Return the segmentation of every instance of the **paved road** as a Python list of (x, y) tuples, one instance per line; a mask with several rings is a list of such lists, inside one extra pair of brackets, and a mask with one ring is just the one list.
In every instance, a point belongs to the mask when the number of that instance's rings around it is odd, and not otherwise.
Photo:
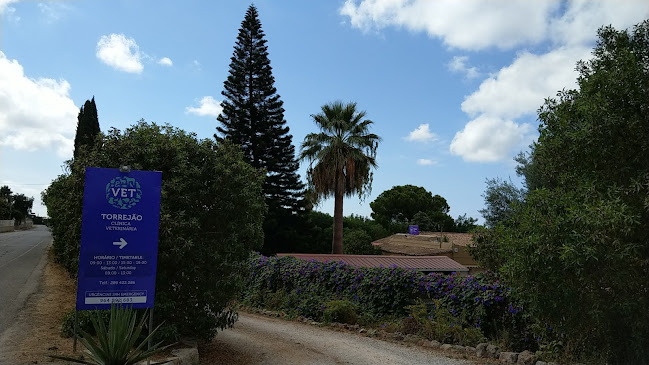
[(240, 318), (233, 329), (226, 330), (218, 333), (215, 339), (223, 354), (230, 354), (230, 359), (221, 357), (214, 363), (235, 364), (262, 364), (266, 365), (317, 364), (327, 365), (332, 364), (345, 364), (372, 365), (379, 364), (402, 365), (470, 365), (470, 362), (445, 357), (441, 354), (416, 347), (409, 347), (345, 332), (341, 332), (297, 322), (293, 322), (257, 315), (241, 313)]
[(0, 338), (6, 329), (10, 327), (18, 312), (22, 308), (29, 295), (35, 292), (38, 287), (41, 274), (46, 261), (46, 251), (51, 242), (51, 234), (45, 226), (38, 226), (32, 230), (0, 233)]

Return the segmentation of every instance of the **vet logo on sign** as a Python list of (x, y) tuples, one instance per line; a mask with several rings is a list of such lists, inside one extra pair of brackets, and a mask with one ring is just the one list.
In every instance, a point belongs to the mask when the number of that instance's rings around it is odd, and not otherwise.
[(112, 179), (106, 186), (106, 200), (114, 207), (120, 209), (129, 209), (136, 205), (140, 200), (142, 196), (142, 192), (140, 184), (133, 178), (120, 176)]

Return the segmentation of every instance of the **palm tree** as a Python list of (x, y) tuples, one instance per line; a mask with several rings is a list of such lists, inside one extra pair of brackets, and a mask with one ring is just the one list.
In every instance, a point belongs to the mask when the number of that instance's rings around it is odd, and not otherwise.
[(329, 197), (333, 195), (335, 199), (334, 216), (334, 225), (332, 245), (332, 254), (343, 254), (343, 196), (351, 196), (357, 193), (361, 197), (368, 194), (371, 190), (372, 174), (371, 169), (376, 167), (376, 149), (381, 138), (375, 134), (369, 133), (369, 128), (373, 121), (365, 119), (366, 112), (356, 110), (356, 103), (344, 104), (340, 101), (323, 105), (320, 113), (311, 116), (320, 129), (320, 133), (311, 133), (306, 136), (301, 146), (300, 160), (308, 160), (310, 164), (307, 173), (308, 182), (309, 186), (318, 197)]

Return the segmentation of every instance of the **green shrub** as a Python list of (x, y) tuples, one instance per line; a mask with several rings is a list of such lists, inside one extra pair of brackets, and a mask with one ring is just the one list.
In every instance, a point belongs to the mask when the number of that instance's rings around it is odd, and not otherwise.
[(262, 224), (266, 210), (262, 188), (265, 175), (252, 167), (246, 162), (239, 147), (225, 141), (217, 144), (211, 140), (198, 140), (195, 135), (172, 127), (141, 122), (123, 131), (113, 129), (97, 138), (97, 145), (67, 162), (68, 174), (59, 176), (42, 195), (51, 217), (55, 257), (72, 276), (77, 276), (85, 166), (112, 168), (129, 165), (132, 169), (162, 171), (162, 178), (155, 307), (155, 319), (165, 324), (161, 334), (187, 335), (205, 340), (211, 339), (218, 330), (232, 325), (236, 319), (234, 300), (242, 288), (245, 273), (244, 264), (251, 251), (260, 248), (263, 240)]
[[(92, 318), (99, 316), (106, 325), (110, 318), (110, 312), (106, 310), (99, 310), (95, 311), (78, 311), (78, 329), (95, 336), (94, 328), (92, 324)], [(66, 313), (62, 321), (60, 332), (61, 336), (65, 338), (70, 338), (74, 336), (74, 323), (75, 309)]]
[(415, 305), (409, 306), (407, 308), (410, 315), (402, 320), (402, 332), (407, 333), (417, 334), (430, 340), (436, 340), (445, 343), (474, 346), (487, 340), (480, 329), (466, 322), (466, 318), (464, 315), (458, 316), (453, 315), (439, 300), (435, 300), (432, 304), (428, 306), (421, 302)]
[(325, 303), (325, 308), (323, 314), (323, 321), (330, 323), (335, 322), (351, 324), (357, 324), (358, 322), (357, 307), (352, 303), (346, 300), (333, 300)]
[(282, 309), (286, 307), (287, 297), (286, 290), (283, 288), (273, 293), (268, 293), (268, 300), (266, 305), (267, 309), (276, 310)]
[[(498, 340), (506, 333), (512, 336), (512, 348), (519, 352), (524, 349), (536, 350), (536, 344), (528, 327), (528, 319), (521, 306), (511, 299), (510, 290), (492, 274), (481, 274), (474, 276), (443, 275), (434, 273), (426, 275), (419, 272), (394, 267), (384, 268), (356, 268), (336, 261), (327, 263), (300, 260), (290, 257), (269, 257), (254, 255), (248, 262), (248, 279), (240, 303), (249, 306), (282, 310), (291, 315), (300, 315), (318, 320), (329, 307), (329, 301), (340, 300), (353, 304), (355, 313), (364, 313), (355, 320), (364, 324), (375, 323), (378, 318), (392, 318), (385, 323), (401, 323), (401, 319), (409, 314), (414, 317), (407, 307), (423, 300), (427, 302), (438, 301), (441, 310), (434, 312), (430, 306), (426, 315), (416, 317), (421, 319), (416, 329), (423, 331), (426, 337), (443, 339), (447, 337), (455, 343), (473, 343), (483, 335), (493, 340)], [(437, 327), (427, 329), (425, 320), (428, 316), (439, 317)], [(410, 324), (407, 318), (402, 327)]]
[(372, 238), (364, 230), (356, 229), (345, 229), (344, 238), (344, 247), (343, 245), (344, 254), (369, 255), (377, 255), (381, 254), (381, 250), (376, 248), (372, 244)]
[[(163, 350), (160, 342), (153, 345), (148, 349), (146, 345), (149, 339), (153, 338), (158, 328), (153, 329), (148, 335), (143, 334), (148, 315), (146, 310), (138, 323), (137, 318), (137, 310), (112, 304), (110, 311), (95, 311), (89, 315), (95, 335), (79, 330), (80, 335), (79, 339), (88, 354), (90, 361), (81, 360), (62, 356), (49, 356), (56, 359), (66, 360), (89, 365), (134, 365)], [(107, 326), (102, 312), (108, 312), (109, 317)], [(169, 361), (165, 361), (154, 364), (161, 364)]]

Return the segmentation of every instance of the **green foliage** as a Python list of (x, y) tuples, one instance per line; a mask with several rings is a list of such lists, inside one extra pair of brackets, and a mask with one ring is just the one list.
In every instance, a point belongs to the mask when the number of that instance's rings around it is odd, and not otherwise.
[(325, 303), (325, 308), (323, 312), (323, 321), (329, 323), (336, 322), (341, 323), (354, 324), (358, 323), (357, 306), (349, 301), (345, 300), (332, 300)]
[(0, 219), (11, 219), (11, 215), (12, 211), (11, 212), (12, 192), (8, 185), (3, 185), (5, 186), (0, 187)]
[(377, 135), (369, 132), (373, 121), (365, 119), (366, 113), (356, 109), (356, 103), (343, 104), (342, 102), (334, 102), (321, 106), (321, 113), (311, 116), (321, 132), (307, 134), (301, 147), (300, 160), (309, 160), (307, 175), (309, 189), (318, 197), (334, 196), (334, 233), (332, 245), (332, 253), (342, 254), (343, 250), (343, 197), (357, 194), (362, 197), (370, 193), (373, 174), (371, 169), (376, 168), (376, 152), (381, 138)]
[(442, 308), (454, 318), (451, 324), (458, 323), (469, 332), (460, 331), (457, 335), (458, 341), (465, 341), (469, 338), (478, 338), (473, 334), (482, 333), (492, 339), (498, 339), (506, 332), (514, 335), (518, 341), (511, 344), (515, 350), (535, 348), (528, 327), (528, 322), (520, 305), (513, 301), (509, 289), (491, 274), (461, 277), (455, 275), (425, 274), (412, 270), (407, 270), (394, 267), (384, 268), (356, 268), (335, 261), (326, 263), (299, 260), (289, 257), (276, 257), (254, 256), (249, 259), (248, 279), (241, 300), (244, 305), (284, 311), (290, 315), (303, 315), (317, 320), (322, 319), (330, 301), (345, 301), (353, 304), (354, 312), (364, 314), (359, 320), (367, 321), (367, 318), (402, 317), (408, 315), (408, 307), (422, 300), (428, 301), (437, 300), (440, 304), (435, 308)]
[(467, 232), (474, 227), (477, 219), (467, 218), (466, 214), (458, 217), (458, 222), (454, 221), (452, 217), (448, 215), (450, 208), (445, 198), (438, 195), (434, 195), (422, 187), (410, 185), (394, 186), (394, 187), (381, 193), (370, 205), (372, 209), (372, 218), (379, 223), (390, 233), (406, 232), (408, 225), (418, 225), (420, 231)]
[[(530, 152), (520, 152), (514, 159), (518, 164), (516, 167), (516, 174), (524, 179), (526, 191), (532, 191), (536, 189), (544, 187), (543, 177), (540, 170), (538, 165), (534, 163), (532, 153)], [(533, 150), (534, 145), (530, 146)]]
[(484, 268), (494, 272), (498, 272), (508, 258), (501, 250), (500, 244), (504, 241), (504, 227), (500, 225), (490, 229), (483, 227), (479, 227), (474, 231), (472, 239), (474, 245), (468, 247), (470, 255)]
[(274, 79), (268, 55), (268, 47), (255, 5), (250, 5), (241, 24), (231, 60), (229, 74), (224, 83), (223, 99), (221, 103), (223, 110), (217, 119), (220, 123), (214, 136), (218, 142), (226, 139), (241, 146), (244, 157), (254, 168), (266, 170), (266, 178), (263, 184), (263, 190), (268, 208), (264, 223), (264, 244), (262, 250), (265, 254), (273, 254), (279, 252), (292, 252), (304, 238), (305, 221), (301, 214), (304, 210), (304, 185), (300, 180), (297, 172), (299, 165), (295, 157), (295, 149), (284, 115), (283, 103), (274, 86)]
[(145, 326), (147, 318), (146, 313), (138, 323), (136, 311), (131, 308), (111, 305), (109, 322), (107, 328), (102, 314), (94, 313), (90, 317), (94, 331), (96, 335), (96, 339), (90, 334), (82, 330), (78, 331), (81, 335), (80, 341), (86, 349), (91, 360), (91, 362), (58, 356), (50, 356), (54, 358), (71, 361), (78, 363), (93, 365), (134, 365), (165, 349), (160, 347), (161, 343), (157, 343), (150, 348), (146, 348), (149, 339), (153, 337), (158, 328), (154, 329), (138, 344), (137, 342)]
[[(294, 252), (303, 253), (330, 253), (333, 231), (333, 220), (331, 215), (316, 211), (312, 211), (307, 214), (309, 230), (307, 232), (307, 238), (298, 246)], [(347, 245), (350, 238), (348, 235), (355, 231), (358, 232), (354, 235), (360, 235), (362, 232), (370, 238), (365, 237), (361, 246), (367, 248), (366, 243), (369, 244), (374, 241), (385, 237), (389, 235), (389, 231), (373, 220), (357, 215), (351, 215), (343, 218), (345, 246)], [(351, 251), (343, 251), (347, 253)], [(358, 240), (354, 239), (355, 243)]]
[(5, 185), (0, 187), (0, 198), (3, 198), (8, 200), (11, 196), (13, 194), (9, 186)]
[[(59, 263), (73, 276), (77, 276), (81, 234), (81, 222), (83, 199), (83, 191), (84, 177), (80, 170), (77, 174), (59, 175), (42, 194), (42, 200), (46, 206), (50, 217), (50, 228), (53, 238), (53, 249), (55, 260)], [(69, 169), (73, 161), (67, 161), (67, 166)]]
[(370, 237), (371, 241), (374, 241), (386, 237), (391, 234), (387, 230), (378, 223), (368, 218), (353, 214), (349, 216), (343, 218), (344, 226), (346, 229), (355, 230), (362, 230)]
[(74, 143), (74, 152), (73, 154), (74, 158), (78, 158), (79, 154), (81, 153), (81, 149), (92, 148), (100, 133), (100, 129), (94, 97), (90, 100), (87, 100), (80, 109)]
[(411, 185), (395, 186), (394, 187), (381, 193), (370, 205), (372, 209), (371, 217), (385, 227), (395, 223), (406, 224), (411, 224), (415, 216), (419, 211), (429, 215), (440, 212), (444, 216), (451, 209), (444, 198), (438, 195), (433, 196), (431, 192), (427, 191), (425, 188)]
[(514, 213), (515, 206), (523, 203), (525, 199), (526, 191), (515, 186), (512, 182), (495, 178), (486, 180), (487, 189), (482, 196), (485, 200), (485, 208), (479, 211), (485, 219), (485, 223), (487, 227), (494, 227), (499, 223), (506, 224), (507, 220), (511, 218)]
[(465, 233), (471, 232), (477, 227), (476, 222), (477, 224), (477, 219), (472, 217), (467, 217), (466, 212), (464, 215), (459, 215), (455, 222), (454, 232)]
[(8, 200), (1, 197), (0, 198), (0, 219), (10, 219), (11, 215), (11, 206)]
[[(528, 195), (528, 204), (517, 214), (511, 229), (500, 235), (500, 257), (507, 257), (500, 270), (527, 303), (527, 307), (541, 323), (555, 330), (547, 340), (564, 340), (575, 351), (574, 356), (583, 356), (593, 352), (599, 353), (605, 357), (622, 354), (632, 356), (629, 351), (638, 351), (647, 330), (637, 324), (649, 319), (643, 310), (647, 304), (645, 280), (637, 277), (642, 268), (640, 260), (642, 244), (633, 237), (640, 224), (639, 215), (620, 199), (600, 195), (589, 188), (538, 190)], [(621, 337), (626, 339), (624, 347), (617, 341)]]
[(422, 212), (418, 212), (412, 219), (411, 224), (419, 225), (419, 232), (427, 231), (444, 232), (455, 231), (455, 222), (451, 216), (442, 212), (438, 212), (432, 211), (427, 213)]
[(524, 205), (514, 205), (510, 217), (485, 240), (499, 253), (490, 259), (525, 304), (526, 311), (537, 321), (536, 331), (544, 346), (561, 343), (565, 356), (616, 364), (649, 364), (649, 313), (646, 309), (649, 305), (649, 248), (647, 244), (649, 219), (649, 124), (649, 20), (635, 26), (631, 31), (618, 31), (610, 27), (601, 28), (593, 59), (578, 63), (578, 89), (559, 91), (557, 98), (547, 99), (539, 113), (539, 140), (520, 164), (528, 187), (535, 187), (526, 196)]
[(369, 255), (380, 255), (381, 253), (380, 249), (375, 248), (372, 244), (372, 239), (370, 235), (363, 230), (359, 229), (349, 229), (345, 228), (344, 239), (345, 244), (343, 254)]
[(28, 197), (23, 194), (15, 194), (11, 196), (12, 204), (12, 218), (16, 219), (16, 223), (19, 224), (29, 215), (33, 206), (34, 198), (32, 197)]
[(431, 304), (427, 305), (422, 301), (407, 307), (408, 316), (401, 321), (401, 328), (404, 333), (416, 334), (431, 340), (436, 340), (441, 342), (469, 346), (474, 346), (487, 340), (478, 326), (466, 324), (465, 315), (456, 316), (438, 300), (434, 300)]
[[(105, 310), (87, 311), (77, 311), (78, 328), (84, 332), (94, 336), (96, 334), (92, 319), (95, 318), (101, 318), (105, 325), (109, 323), (110, 316), (110, 312)], [(62, 337), (66, 338), (70, 338), (74, 336), (74, 322), (75, 310), (71, 310), (65, 314), (61, 326), (60, 332)]]
[(437, 227), (433, 223), (429, 216), (424, 211), (418, 211), (413, 217), (410, 223), (418, 226), (420, 231), (437, 231)]
[(84, 171), (82, 166), (90, 166), (115, 168), (121, 165), (130, 165), (133, 169), (162, 171), (162, 183), (155, 310), (157, 318), (166, 323), (160, 333), (173, 336), (188, 335), (209, 340), (217, 331), (233, 324), (236, 318), (233, 302), (242, 285), (243, 265), (250, 251), (261, 247), (263, 234), (262, 225), (265, 208), (262, 189), (263, 174), (253, 169), (244, 159), (239, 149), (227, 141), (217, 144), (208, 140), (197, 140), (195, 135), (170, 127), (142, 122), (122, 132), (114, 128), (96, 142), (102, 149), (94, 148), (68, 163), (71, 173), (57, 177), (42, 196), (51, 218), (55, 257), (73, 275), (77, 274), (80, 237)]
[(305, 239), (302, 240), (296, 248), (294, 252), (301, 253), (330, 253), (333, 233), (333, 220), (331, 215), (316, 211), (311, 211), (306, 214), (306, 225), (308, 228)]

